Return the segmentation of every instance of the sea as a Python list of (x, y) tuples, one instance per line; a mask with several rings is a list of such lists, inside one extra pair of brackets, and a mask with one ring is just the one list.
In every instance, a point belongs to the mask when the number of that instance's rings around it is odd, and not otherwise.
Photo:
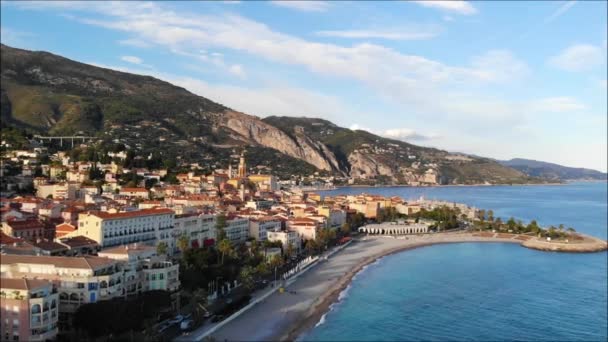
[[(298, 340), (309, 341), (608, 341), (608, 283), (608, 253), (574, 254), (536, 251), (512, 244), (494, 243), (461, 243), (425, 247), (390, 255), (364, 268), (340, 295), (338, 300), (312, 330), (301, 336)], [(388, 196), (396, 195), (408, 199), (438, 199), (463, 203), (483, 209), (491, 209), (504, 220), (512, 217), (526, 221), (535, 219), (543, 226), (563, 224), (584, 233), (605, 238), (608, 232), (607, 193), (608, 184), (604, 182), (581, 182), (558, 185), (510, 186), (348, 188), (322, 192), (323, 195), (370, 193)]]

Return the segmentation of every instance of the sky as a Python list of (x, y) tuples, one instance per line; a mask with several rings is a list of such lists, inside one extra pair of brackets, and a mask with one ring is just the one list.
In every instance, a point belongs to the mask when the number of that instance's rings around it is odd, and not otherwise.
[(178, 85), (236, 110), (261, 117), (272, 115), (319, 117), (352, 129), (364, 129), (377, 134), (421, 145), (500, 159), (519, 157), (607, 171), (607, 1), (458, 1), (339, 1), (235, 1), (177, 2), (1, 2), (1, 42), (14, 47), (47, 51), (90, 64), (134, 73), (151, 75)]

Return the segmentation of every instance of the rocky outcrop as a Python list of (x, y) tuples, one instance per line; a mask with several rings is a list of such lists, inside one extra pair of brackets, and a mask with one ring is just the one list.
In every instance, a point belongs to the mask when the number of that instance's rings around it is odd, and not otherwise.
[(356, 150), (348, 156), (348, 161), (350, 165), (350, 176), (356, 178), (375, 178), (381, 175), (383, 176), (394, 177), (395, 175), (391, 167), (377, 160), (370, 154), (364, 154)]
[(567, 242), (562, 242), (548, 241), (537, 238), (530, 239), (522, 243), (522, 246), (533, 249), (544, 251), (562, 252), (581, 253), (586, 253), (599, 252), (608, 250), (608, 246), (607, 241), (585, 235), (583, 241)]
[(322, 143), (313, 141), (302, 133), (295, 133), (294, 139), (284, 132), (260, 120), (259, 118), (234, 111), (226, 111), (221, 119), (220, 124), (225, 128), (235, 132), (250, 143), (254, 143), (277, 150), (288, 155), (305, 161), (321, 170), (332, 171), (339, 171), (338, 163), (333, 153), (326, 148)]

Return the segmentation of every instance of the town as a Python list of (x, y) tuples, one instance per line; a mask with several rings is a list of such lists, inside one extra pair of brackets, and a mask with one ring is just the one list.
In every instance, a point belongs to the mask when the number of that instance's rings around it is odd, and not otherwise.
[[(84, 138), (74, 146), (73, 139), (59, 142), (75, 149), (51, 152), (42, 145), (27, 149), (14, 149), (3, 140), (1, 213), (2, 230), (0, 234), (3, 318), (1, 331), (5, 340), (43, 341), (61, 336), (69, 340), (130, 333), (143, 338), (164, 333), (169, 337), (201, 324), (207, 319), (220, 320), (246, 303), (255, 290), (274, 286), (305, 268), (315, 256), (336, 245), (346, 244), (367, 222), (395, 222), (400, 218), (402, 227), (390, 226), (390, 233), (406, 234), (425, 233), (437, 227), (434, 220), (414, 218), (420, 212), (450, 206), (463, 217), (474, 218), (478, 211), (461, 204), (420, 200), (407, 202), (400, 198), (369, 195), (323, 197), (313, 192), (307, 192), (270, 174), (253, 173), (257, 169), (248, 167), (244, 152), (234, 155), (238, 161), (204, 174), (197, 163), (178, 173), (165, 167), (149, 168), (123, 146), (101, 155)], [(110, 314), (106, 323), (94, 319), (105, 310)]]

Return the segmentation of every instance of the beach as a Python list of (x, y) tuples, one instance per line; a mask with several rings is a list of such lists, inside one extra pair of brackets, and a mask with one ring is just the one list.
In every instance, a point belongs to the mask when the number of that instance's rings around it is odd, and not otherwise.
[(337, 301), (339, 294), (348, 286), (354, 275), (367, 265), (384, 256), (404, 250), (443, 243), (480, 242), (521, 243), (523, 241), (512, 237), (499, 237), (493, 234), (489, 236), (477, 236), (473, 233), (442, 233), (438, 234), (415, 235), (399, 238), (376, 236), (369, 236), (356, 240), (349, 246), (326, 260), (321, 261), (291, 284), (287, 286), (284, 293), (276, 292), (210, 335), (218, 341), (248, 341), (293, 340), (314, 326), (328, 310), (331, 304)]

